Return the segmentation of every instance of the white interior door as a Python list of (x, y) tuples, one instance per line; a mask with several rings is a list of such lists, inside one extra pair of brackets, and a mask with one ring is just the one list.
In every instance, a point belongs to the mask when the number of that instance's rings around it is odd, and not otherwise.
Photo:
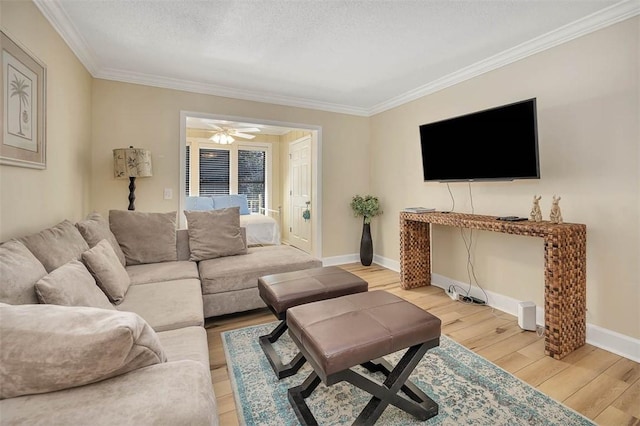
[[(289, 144), (290, 208), (290, 231), (289, 240), (290, 244), (306, 252), (311, 253), (311, 224), (314, 219), (314, 208), (310, 205), (311, 199), (311, 181), (312, 177), (311, 170), (311, 139), (307, 137)], [(310, 218), (306, 220), (303, 216), (306, 209), (310, 209)]]

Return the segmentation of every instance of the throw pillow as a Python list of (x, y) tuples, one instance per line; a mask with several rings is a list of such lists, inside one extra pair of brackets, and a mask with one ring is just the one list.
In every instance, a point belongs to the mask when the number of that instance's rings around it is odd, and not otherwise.
[(110, 228), (120, 245), (125, 256), (127, 265), (154, 263), (177, 260), (176, 237), (176, 230), (177, 212), (159, 213), (151, 213), (117, 210), (110, 210), (109, 215)]
[(189, 244), (191, 253), (190, 260), (194, 261), (198, 261), (220, 257), (247, 253), (240, 229), (239, 208), (236, 207), (207, 211), (184, 211), (188, 224)]
[(60, 267), (38, 281), (35, 285), (36, 294), (41, 303), (69, 306), (83, 306), (100, 308), (114, 310), (106, 295), (98, 287), (94, 279), (82, 262), (75, 260)]
[(232, 194), (226, 195), (212, 196), (214, 209), (218, 209), (234, 207), (240, 207), (240, 215), (247, 215), (251, 213), (248, 207), (248, 202), (246, 194)]
[(103, 216), (95, 212), (88, 215), (86, 219), (76, 223), (76, 226), (90, 247), (94, 247), (101, 241), (105, 239), (109, 242), (122, 265), (126, 266), (126, 259), (115, 236), (111, 231), (109, 227), (109, 223)]
[(213, 210), (214, 206), (212, 197), (208, 196), (204, 197), (196, 196), (190, 196), (186, 198), (186, 210), (191, 210), (189, 211), (196, 210), (200, 211), (207, 210)]
[(43, 265), (48, 273), (72, 260), (79, 260), (83, 252), (89, 249), (88, 245), (76, 227), (69, 220), (65, 220), (55, 226), (41, 231), (41, 232), (24, 237), (20, 239), (25, 245)]
[(109, 242), (106, 239), (101, 241), (91, 249), (82, 254), (82, 259), (90, 273), (93, 275), (97, 284), (111, 301), (116, 305), (121, 303), (130, 285), (130, 278), (124, 267), (120, 262)]
[(47, 274), (44, 267), (27, 248), (24, 244), (17, 240), (13, 240), (0, 245), (0, 302), (15, 304), (28, 304), (39, 303), (34, 288), (35, 283)]
[(0, 399), (55, 391), (96, 382), (147, 366), (164, 362), (167, 358), (156, 333), (144, 320), (135, 313), (114, 311), (83, 307), (69, 307), (50, 305), (9, 305), (0, 303), (0, 341), (8, 343), (0, 346)]

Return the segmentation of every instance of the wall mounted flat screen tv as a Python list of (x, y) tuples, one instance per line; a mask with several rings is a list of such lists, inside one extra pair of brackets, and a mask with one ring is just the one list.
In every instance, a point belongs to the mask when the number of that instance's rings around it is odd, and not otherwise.
[(537, 130), (536, 98), (525, 100), (420, 126), (420, 135), (424, 181), (493, 181), (521, 179), (540, 179)]

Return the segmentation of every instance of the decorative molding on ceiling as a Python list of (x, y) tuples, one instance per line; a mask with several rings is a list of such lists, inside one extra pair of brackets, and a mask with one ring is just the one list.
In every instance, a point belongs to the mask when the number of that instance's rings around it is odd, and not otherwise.
[(32, 0), (93, 77), (103, 79), (170, 89), (237, 99), (368, 117), (396, 107), (514, 62), (640, 14), (640, 0), (626, 0), (581, 19), (464, 68), (374, 106), (369, 108), (329, 103), (313, 100), (252, 91), (159, 76), (105, 68), (100, 67), (94, 55), (57, 0)]
[(327, 111), (362, 116), (368, 116), (368, 110), (364, 108), (323, 102), (314, 100), (298, 98), (225, 87), (217, 85), (153, 75), (110, 69), (103, 69), (92, 75), (96, 78), (138, 84), (190, 92), (265, 103)]
[(630, 0), (621, 2), (550, 32), (468, 66), (425, 85), (388, 100), (369, 109), (369, 117), (462, 82), (551, 48), (640, 14), (640, 0)]
[(100, 67), (95, 57), (84, 39), (80, 34), (58, 1), (52, 0), (33, 0), (35, 4), (41, 12), (62, 38), (91, 75), (95, 77)]

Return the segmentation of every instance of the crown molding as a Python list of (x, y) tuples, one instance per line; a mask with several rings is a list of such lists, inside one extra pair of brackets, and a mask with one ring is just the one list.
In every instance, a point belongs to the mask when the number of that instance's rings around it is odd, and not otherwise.
[(279, 105), (305, 108), (361, 116), (368, 116), (368, 109), (347, 105), (336, 104), (307, 99), (258, 92), (180, 79), (113, 69), (103, 69), (92, 75), (97, 78), (156, 87), (224, 97)]
[(279, 105), (304, 108), (367, 117), (383, 112), (496, 69), (603, 28), (640, 14), (640, 0), (625, 0), (567, 25), (473, 64), (369, 108), (325, 102), (314, 100), (226, 87), (217, 85), (100, 67), (97, 60), (57, 0), (32, 0), (93, 77), (109, 80), (225, 97)]
[(34, 3), (45, 17), (58, 33), (91, 75), (95, 77), (96, 72), (99, 70), (98, 62), (89, 47), (57, 0), (33, 0)]
[(623, 1), (552, 31), (468, 66), (450, 74), (377, 105), (368, 110), (368, 115), (371, 116), (396, 107), (491, 71), (543, 51), (640, 14), (640, 0), (625, 0)]

